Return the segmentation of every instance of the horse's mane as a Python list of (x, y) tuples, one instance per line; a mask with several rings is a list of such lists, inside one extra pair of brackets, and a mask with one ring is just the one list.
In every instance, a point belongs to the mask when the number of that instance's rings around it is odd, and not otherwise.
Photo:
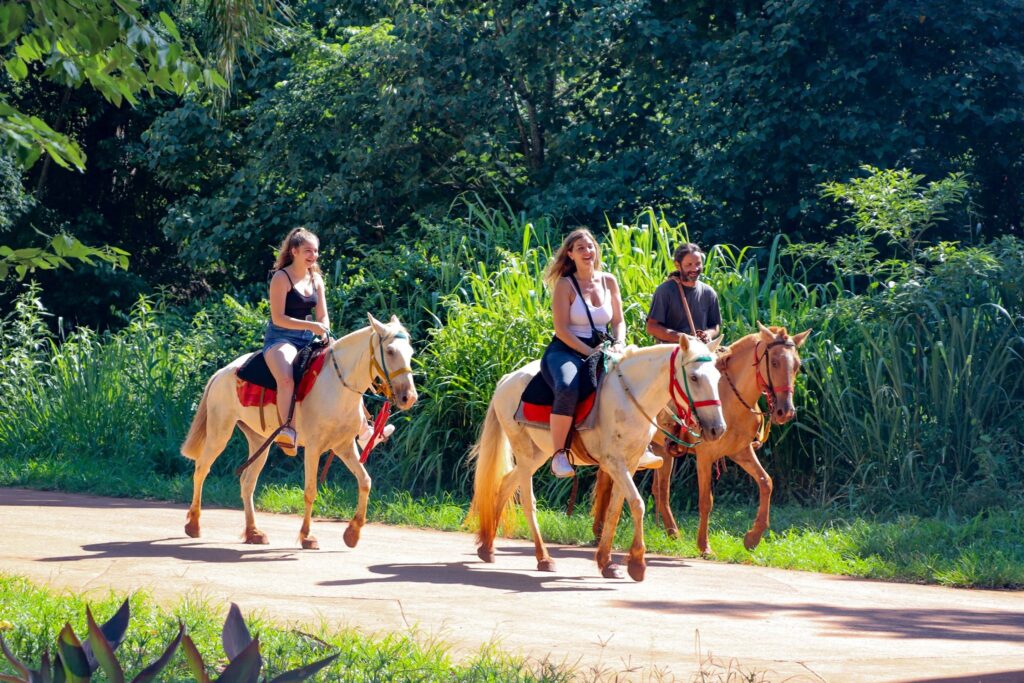
[[(372, 331), (372, 325), (365, 325), (335, 340), (335, 347), (344, 347), (351, 343), (357, 338), (366, 333), (367, 329)], [(381, 324), (387, 331), (389, 336), (393, 336), (403, 331), (408, 338), (408, 331), (401, 322), (381, 322)]]
[[(760, 330), (742, 336), (727, 346), (720, 347), (717, 352), (719, 362), (727, 363), (736, 351), (736, 347), (744, 347), (749, 342), (756, 342), (760, 335)], [(785, 340), (789, 338), (787, 328), (782, 326), (766, 326), (776, 337)]]

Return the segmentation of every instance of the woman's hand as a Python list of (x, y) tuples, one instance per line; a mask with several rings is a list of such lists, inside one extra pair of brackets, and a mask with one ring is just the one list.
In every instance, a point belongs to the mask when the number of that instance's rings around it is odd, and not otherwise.
[(615, 341), (610, 347), (609, 351), (616, 354), (621, 354), (625, 351), (625, 346), (624, 342), (620, 341)]
[(317, 321), (311, 321), (312, 328), (311, 330), (315, 336), (324, 337), (328, 336), (330, 332), (329, 326), (325, 323)]

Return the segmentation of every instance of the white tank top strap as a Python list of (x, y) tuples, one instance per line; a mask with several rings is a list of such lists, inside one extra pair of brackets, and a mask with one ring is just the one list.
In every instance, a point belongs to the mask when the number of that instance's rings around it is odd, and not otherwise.
[(610, 293), (603, 276), (601, 277), (603, 293), (602, 303), (598, 306), (593, 306), (572, 287), (572, 294), (575, 298), (570, 305), (569, 331), (577, 337), (590, 338), (593, 334), (587, 312), (588, 308), (595, 327), (600, 331), (607, 332), (607, 327), (611, 320), (613, 313)]

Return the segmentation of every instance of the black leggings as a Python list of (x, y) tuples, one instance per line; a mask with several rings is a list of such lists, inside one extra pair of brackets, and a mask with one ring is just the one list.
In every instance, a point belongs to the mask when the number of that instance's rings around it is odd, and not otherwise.
[[(541, 371), (544, 378), (554, 392), (552, 415), (573, 416), (579, 399), (580, 376), (586, 360), (580, 353), (570, 347), (556, 336), (546, 348), (541, 359)], [(579, 337), (581, 341), (591, 346), (596, 345), (596, 340)]]

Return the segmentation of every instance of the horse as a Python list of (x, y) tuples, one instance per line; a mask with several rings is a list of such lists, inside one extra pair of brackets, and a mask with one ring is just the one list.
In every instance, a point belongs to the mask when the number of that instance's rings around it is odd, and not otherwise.
[[(620, 566), (612, 561), (611, 545), (624, 500), (629, 502), (635, 532), (628, 556), (628, 573), (634, 581), (643, 581), (645, 569), (643, 530), (644, 503), (632, 479), (639, 461), (657, 427), (651, 418), (669, 402), (671, 396), (684, 385), (686, 406), (679, 406), (685, 420), (695, 419), (708, 440), (720, 437), (727, 430), (718, 398), (719, 374), (711, 357), (716, 342), (709, 346), (692, 337), (683, 336), (678, 345), (666, 344), (643, 348), (629, 347), (604, 378), (596, 400), (597, 419), (595, 428), (576, 432), (572, 449), (575, 453), (586, 452), (616, 484), (604, 527), (610, 531), (602, 536), (594, 557), (603, 578), (623, 578)], [(555, 565), (542, 539), (538, 525), (533, 487), (533, 475), (555, 451), (549, 430), (521, 425), (514, 417), (524, 389), (541, 367), (538, 359), (501, 378), (489, 404), (479, 439), (469, 454), (475, 464), (474, 485), (471, 513), (479, 519), (478, 556), (485, 562), (494, 562), (494, 542), (499, 524), (507, 527), (514, 491), (520, 490), (521, 502), (534, 542), (538, 571), (555, 571)]]
[[(333, 450), (357, 479), (359, 490), (356, 510), (342, 538), (349, 548), (356, 547), (365, 521), (371, 480), (359, 457), (354, 440), (365, 422), (362, 406), (363, 395), (376, 380), (380, 380), (400, 410), (411, 408), (418, 398), (410, 364), (413, 351), (408, 333), (395, 315), (385, 325), (368, 313), (369, 325), (332, 342), (324, 368), (303, 401), (296, 403), (294, 421), (300, 445), (304, 447), (305, 511), (299, 537), (302, 549), (319, 549), (319, 542), (310, 532), (312, 506), (317, 494), (317, 473), (320, 455), (329, 449)], [(189, 537), (200, 537), (200, 516), (203, 484), (214, 462), (224, 449), (237, 425), (248, 440), (250, 460), (277, 428), (277, 424), (261, 425), (260, 408), (241, 406), (236, 388), (236, 372), (252, 354), (245, 354), (217, 371), (208, 382), (181, 450), (182, 456), (195, 461), (192, 501), (187, 516), (185, 531)], [(267, 460), (268, 447), (241, 474), (240, 485), (245, 517), (244, 542), (248, 544), (267, 544), (267, 535), (256, 526), (253, 499), (257, 479)]]
[[(766, 437), (769, 426), (757, 405), (760, 395), (766, 395), (771, 422), (781, 425), (793, 419), (796, 413), (793, 403), (794, 380), (802, 364), (798, 351), (811, 333), (810, 329), (792, 336), (782, 327), (767, 327), (758, 322), (759, 331), (740, 338), (715, 363), (721, 374), (719, 385), (723, 412), (729, 428), (725, 436), (717, 441), (703, 441), (691, 449), (696, 454), (699, 497), (699, 524), (697, 534), (697, 546), (703, 556), (712, 554), (708, 539), (708, 521), (713, 505), (711, 485), (713, 464), (726, 456), (739, 465), (757, 483), (759, 490), (759, 507), (754, 523), (744, 537), (745, 549), (754, 550), (769, 525), (769, 511), (773, 482), (757, 458), (756, 451)], [(668, 534), (675, 539), (680, 532), (671, 510), (669, 494), (675, 455), (690, 452), (671, 443), (659, 433), (652, 444), (652, 450), (664, 459), (664, 465), (655, 471), (652, 487), (656, 508)], [(594, 517), (593, 530), (595, 537), (602, 537), (604, 515), (610, 500), (612, 481), (605, 473), (598, 472), (592, 509)], [(659, 417), (659, 424), (671, 424), (664, 412)]]

